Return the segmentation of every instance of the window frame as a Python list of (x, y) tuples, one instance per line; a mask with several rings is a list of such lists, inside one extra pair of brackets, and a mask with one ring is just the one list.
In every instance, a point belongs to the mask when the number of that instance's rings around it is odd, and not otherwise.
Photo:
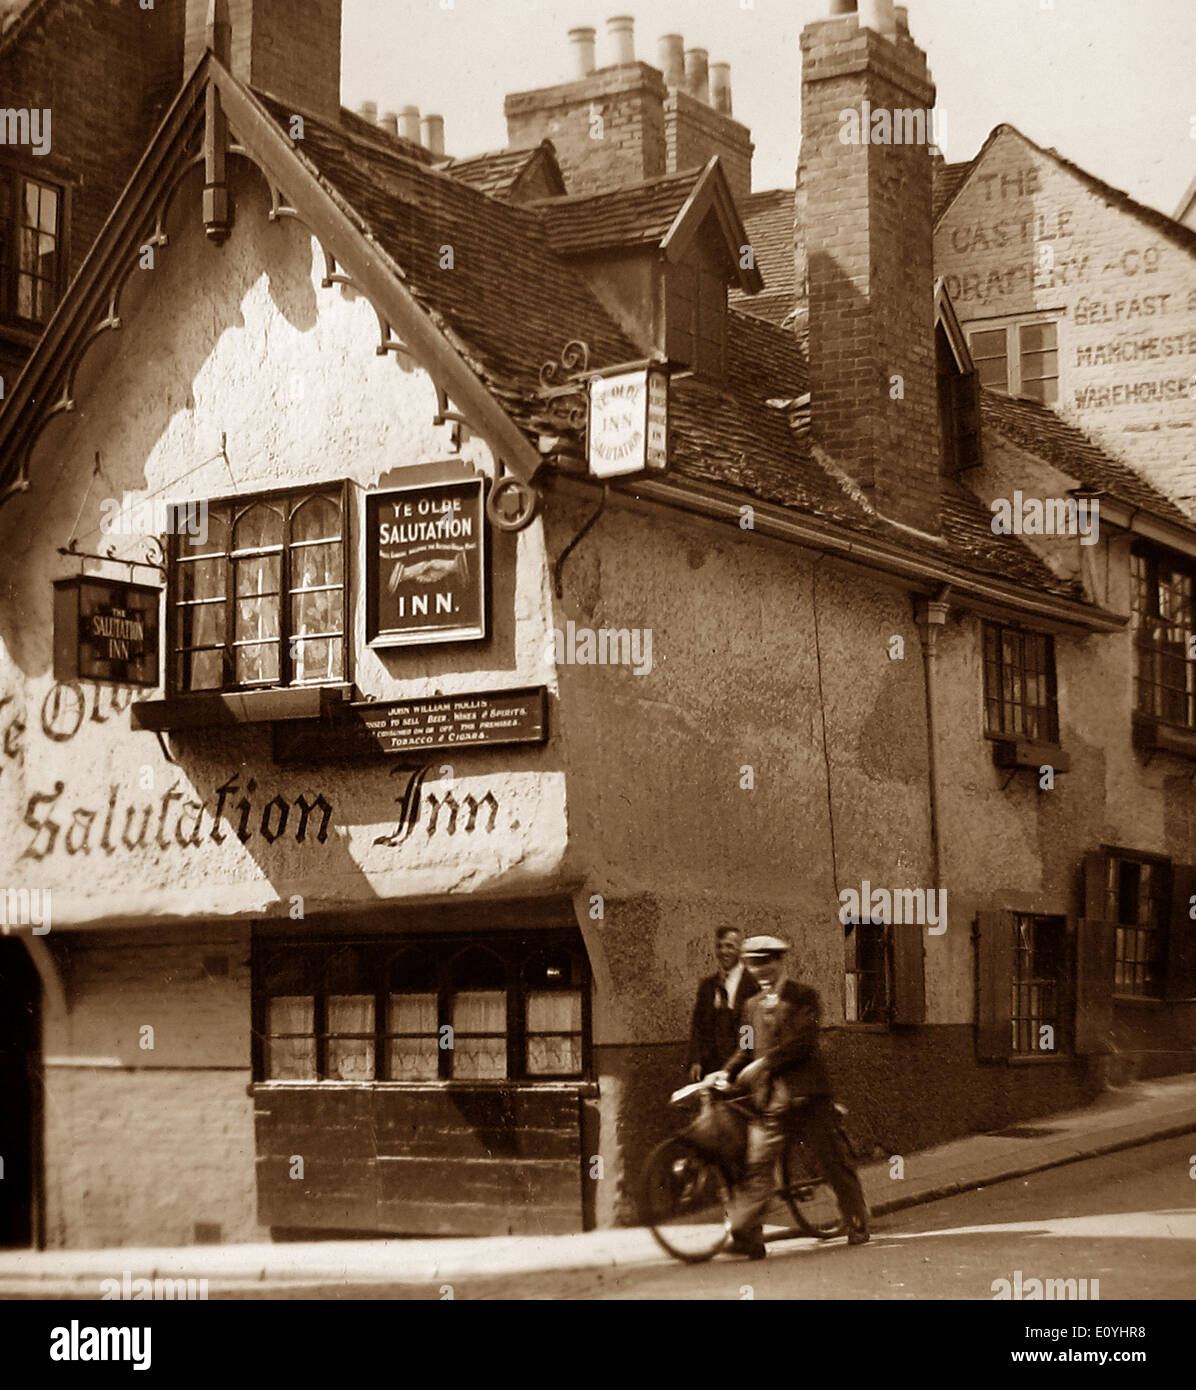
[[(1115, 929), (1113, 998), (1140, 1001), (1162, 1001), (1167, 995), (1167, 976), (1174, 883), (1174, 865), (1166, 856), (1109, 846), (1104, 849), (1104, 900), (1099, 905), (1101, 918)], [(1122, 921), (1121, 887), (1110, 885), (1113, 867), (1122, 864), (1151, 868), (1153, 877), (1162, 877), (1162, 892), (1150, 894), (1148, 898), (1156, 906), (1155, 921), (1147, 925)], [(1145, 937), (1151, 944), (1152, 954), (1144, 958), (1132, 958), (1124, 953), (1132, 934), (1134, 938)], [(1139, 988), (1138, 967), (1148, 967), (1153, 976), (1152, 988)], [(1128, 982), (1122, 977), (1123, 968), (1133, 971), (1135, 978)], [(1111, 900), (1116, 895), (1115, 913), (1110, 913)], [(1138, 893), (1141, 900), (1140, 874)]]
[[(532, 931), (498, 931), (487, 933), (441, 932), (378, 936), (272, 937), (255, 941), (251, 953), (252, 997), (252, 1064), (254, 1085), (296, 1085), (310, 1087), (361, 1085), (416, 1088), (445, 1087), (464, 1089), (585, 1083), (593, 1080), (592, 1008), (592, 972), (583, 940), (575, 928), (545, 928)], [(454, 1049), (439, 1047), (440, 1030), (452, 1023), (453, 988), (452, 967), (465, 953), (480, 949), (493, 953), (502, 961), (506, 999), (506, 1067), (502, 1078), (472, 1078), (453, 1075)], [(576, 1073), (532, 1073), (527, 1064), (527, 999), (535, 987), (524, 981), (525, 968), (539, 956), (556, 951), (569, 952), (577, 966), (577, 983), (561, 987), (581, 993), (580, 1070)], [(394, 1080), (391, 1076), (390, 1044), (392, 1037), (420, 1037), (424, 1034), (394, 1033), (389, 1012), (393, 965), (404, 953), (417, 951), (432, 959), (437, 998), (437, 1076)], [(373, 1037), (373, 1077), (349, 1081), (329, 1074), (328, 997), (347, 991), (328, 985), (329, 965), (348, 950), (357, 949), (370, 964), (373, 988), (353, 992), (374, 994), (373, 1034), (335, 1035)], [(311, 990), (316, 1076), (300, 1078), (267, 1076), (270, 1043), (274, 1037), (303, 1037), (308, 1034), (272, 1034), (267, 1029), (269, 1000), (278, 996), (269, 989), (269, 967), (279, 956), (292, 957)], [(296, 994), (288, 985), (287, 998)]]
[[(978, 382), (981, 386), (1015, 398), (1028, 399), (1051, 409), (1058, 406), (1062, 392), (1060, 329), (1065, 310), (1057, 309), (1026, 315), (1019, 315), (969, 322), (964, 328), (969, 350), (976, 365)], [(1005, 335), (1005, 384), (984, 383), (981, 372), (981, 363), (998, 359), (978, 354), (974, 339), (977, 334), (1003, 331)], [(1023, 374), (1022, 356), (1052, 350), (1056, 353), (1056, 371), (1053, 377), (1026, 378)], [(1056, 341), (1053, 349), (1023, 349), (1021, 341), (1022, 328), (1047, 325), (1055, 327)], [(1054, 398), (1049, 399), (1028, 393), (1024, 388), (1027, 379), (1037, 381), (1054, 381), (1056, 386)]]
[[(1196, 636), (1196, 564), (1177, 553), (1149, 543), (1135, 542), (1130, 551), (1131, 619), (1134, 651), (1133, 708), (1138, 718), (1188, 732), (1196, 732), (1196, 656), (1191, 655), (1191, 645)], [(1144, 639), (1144, 633), (1183, 626), (1160, 616), (1160, 567), (1165, 564), (1173, 575), (1185, 578), (1189, 586), (1187, 626), (1179, 643), (1154, 643)], [(1158, 697), (1153, 704), (1163, 709), (1163, 696), (1170, 692), (1178, 694), (1185, 700), (1188, 712), (1186, 719), (1178, 720), (1145, 705), (1143, 701), (1143, 686), (1148, 686)], [(1145, 680), (1147, 658), (1161, 670), (1163, 658), (1182, 663), (1181, 669), (1185, 674), (1185, 687), (1168, 685), (1157, 679)], [(1144, 594), (1148, 600), (1147, 609), (1141, 604)]]
[[(894, 967), (891, 932), (884, 919), (861, 915), (860, 920), (850, 924), (850, 930), (845, 932), (844, 1023), (850, 1027), (889, 1027), (893, 1021), (894, 1003)], [(859, 983), (861, 977), (880, 974), (879, 1005), (870, 1015), (864, 1016), (860, 1012), (861, 995)], [(879, 971), (866, 971), (860, 967), (862, 931), (872, 932), (871, 950), (879, 953), (880, 963)], [(857, 1018), (849, 1016), (848, 1006), (850, 1001), (849, 981), (854, 977), (856, 981), (855, 1001)]]
[[(1010, 1057), (1016, 1060), (1054, 1055), (1071, 1050), (1067, 1031), (1068, 1007), (1068, 984), (1070, 944), (1067, 918), (1063, 915), (1013, 911), (1014, 935), (1011, 980), (1010, 1020), (1011, 1024)], [(1038, 951), (1037, 933), (1046, 926), (1059, 935), (1054, 945), (1057, 965), (1053, 978), (1033, 969), (1043, 952)], [(1021, 992), (1045, 988), (1053, 991), (1053, 1008), (1050, 1013), (1020, 1013)], [(1043, 1025), (1052, 1026), (1056, 1045), (1050, 1049), (1041, 1049), (1036, 1042)], [(1030, 1047), (1020, 1046), (1019, 1025), (1027, 1027), (1032, 1040)], [(1030, 950), (1023, 950), (1022, 943), (1027, 925), (1036, 935)], [(1021, 968), (1023, 961), (1032, 969), (1024, 974)]]
[[(169, 698), (200, 699), (234, 693), (292, 691), (345, 685), (353, 668), (352, 535), (350, 480), (341, 478), (325, 482), (196, 500), (209, 508), (226, 506), (231, 510), (226, 550), (180, 561), (181, 536), (177, 527), (169, 528), (165, 548), (167, 559), (165, 645), (165, 689)], [(295, 681), (290, 609), (292, 596), (292, 520), (299, 507), (318, 496), (334, 500), (340, 511), (341, 527), (342, 661), (341, 675), (314, 680)], [(236, 556), (250, 553), (233, 549), (236, 522), (258, 504), (272, 505), (283, 501), (283, 535), (280, 550), (278, 605), (278, 680), (236, 682)], [(179, 642), (179, 565), (206, 559), (224, 559), (224, 640), (218, 647), (185, 646)], [(190, 690), (181, 682), (178, 661), (180, 654), (200, 650), (223, 651), (221, 684)]]
[[(981, 646), (983, 721), (985, 738), (1000, 742), (1020, 741), (1046, 747), (1059, 747), (1060, 725), (1058, 703), (1057, 663), (1053, 634), (1017, 627), (986, 618), (981, 620)], [(1045, 663), (1043, 672), (1047, 680), (1047, 702), (1045, 706), (1029, 705), (1024, 698), (1019, 702), (1010, 702), (1008, 709), (1021, 708), (1024, 712), (1029, 709), (1045, 711), (1047, 727), (1045, 734), (1032, 734), (1009, 727), (996, 729), (991, 724), (991, 707), (995, 701), (999, 708), (1002, 724), (1006, 721), (1005, 677), (1004, 638), (1007, 633), (1019, 639), (1020, 658), (1017, 668), (1024, 693), (1028, 671), (1025, 658), (1029, 639), (1038, 639), (1044, 643)], [(989, 656), (989, 632), (996, 634), (998, 661), (998, 688), (994, 697), (990, 685), (992, 666)]]
[[(14, 314), (6, 315), (0, 307), (0, 336), (31, 346), (36, 343), (60, 306), (66, 291), (68, 278), (71, 193), (71, 187), (63, 171), (55, 167), (47, 169), (33, 163), (32, 158), (12, 153), (10, 148), (0, 160), (0, 182), (7, 182), (15, 197), (19, 186), (21, 196), (16, 200), (24, 206), (24, 183), (30, 181), (51, 189), (58, 195), (58, 206), (54, 279), (54, 303), (44, 323)], [(16, 303), (17, 272), (16, 243), (15, 237), (13, 241), (14, 258), (10, 270), (12, 303)], [(6, 288), (0, 284), (0, 305)]]
[[(1099, 1045), (1093, 1043), (1087, 1017), (1089, 995), (1102, 994), (1102, 982), (1092, 963), (1093, 925), (1071, 915), (1036, 911), (1029, 907), (982, 909), (976, 913), (974, 928), (976, 982), (975, 1011), (975, 1050), (978, 1060), (1017, 1066), (1054, 1064), (1106, 1049), (1103, 1028)], [(1013, 1005), (1018, 987), (1017, 955), (1020, 918), (1032, 918), (1057, 924), (1060, 932), (1054, 1049), (1019, 1050), (1015, 1047), (1018, 1016)], [(1105, 1000), (1111, 1011), (1111, 997)]]

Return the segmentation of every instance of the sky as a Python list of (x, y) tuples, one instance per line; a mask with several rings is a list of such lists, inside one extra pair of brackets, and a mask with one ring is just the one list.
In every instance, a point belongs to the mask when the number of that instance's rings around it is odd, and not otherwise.
[[(568, 29), (586, 24), (597, 29), (597, 65), (613, 61), (605, 21), (610, 15), (629, 14), (636, 19), (636, 57), (658, 66), (657, 39), (670, 31), (732, 66), (733, 110), (756, 141), (753, 188), (793, 187), (800, 128), (800, 31), (807, 22), (830, 13), (828, 0), (585, 0), (344, 0), (342, 98), (349, 107), (373, 99), (381, 110), (410, 105), (445, 116), (447, 152), (465, 156), (505, 146), (504, 95), (570, 80), (574, 72)], [(1196, 173), (1196, 0), (908, 0), (911, 34), (928, 55), (946, 122), (945, 153), (951, 161), (971, 158), (994, 126), (1006, 121), (1143, 202), (1172, 214)]]

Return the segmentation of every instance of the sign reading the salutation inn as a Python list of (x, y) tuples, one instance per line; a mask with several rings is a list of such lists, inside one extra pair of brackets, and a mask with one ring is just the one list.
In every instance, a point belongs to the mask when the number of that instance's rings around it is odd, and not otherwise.
[(86, 680), (127, 686), (156, 687), (159, 682), (159, 614), (161, 590), (157, 587), (123, 582), (91, 575), (82, 575), (54, 582), (55, 676), (58, 681)]
[(486, 635), (486, 565), (483, 478), (419, 485), (366, 496), (368, 639), (375, 647), (480, 639)]

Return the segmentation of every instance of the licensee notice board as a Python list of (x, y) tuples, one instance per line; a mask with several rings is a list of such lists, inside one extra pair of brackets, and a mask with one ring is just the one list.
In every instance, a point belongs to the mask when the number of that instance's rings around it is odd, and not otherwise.
[(340, 757), (364, 757), (473, 746), (544, 742), (547, 736), (547, 687), (540, 686), (509, 691), (479, 692), (410, 701), (351, 703), (333, 720), (275, 725), (274, 749), (276, 761), (325, 761)]

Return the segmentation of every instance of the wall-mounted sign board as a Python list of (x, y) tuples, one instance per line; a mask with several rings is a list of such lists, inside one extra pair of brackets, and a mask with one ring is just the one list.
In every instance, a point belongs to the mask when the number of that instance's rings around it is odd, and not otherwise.
[(329, 762), (341, 759), (502, 744), (543, 743), (547, 737), (547, 687), (539, 686), (508, 691), (487, 691), (400, 702), (352, 702), (331, 718), (309, 723), (278, 724), (273, 732), (275, 761)]
[(80, 680), (153, 688), (159, 684), (159, 615), (162, 590), (156, 587), (130, 583), (89, 575), (80, 575), (54, 582), (54, 674), (59, 682)]
[(486, 636), (486, 543), (483, 477), (458, 481), (430, 483), (366, 495), (367, 640), (375, 647), (421, 644), (480, 639)]
[(661, 369), (648, 368), (592, 380), (589, 387), (588, 442), (588, 467), (593, 477), (606, 478), (639, 472), (648, 468), (660, 470), (667, 467), (668, 375)]

